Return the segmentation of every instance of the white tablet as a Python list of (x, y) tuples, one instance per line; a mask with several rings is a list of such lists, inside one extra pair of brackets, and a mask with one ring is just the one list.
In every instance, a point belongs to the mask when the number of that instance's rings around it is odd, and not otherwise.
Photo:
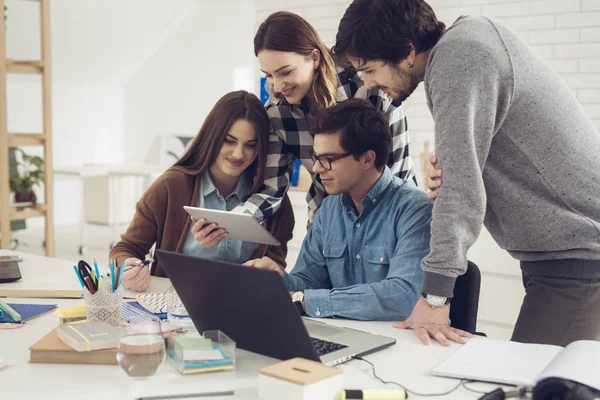
[(228, 239), (259, 243), (270, 245), (279, 246), (280, 242), (252, 216), (249, 214), (236, 213), (196, 207), (184, 206), (184, 209), (192, 216), (197, 219), (204, 218), (210, 223), (216, 223), (221, 227), (225, 228), (229, 233)]

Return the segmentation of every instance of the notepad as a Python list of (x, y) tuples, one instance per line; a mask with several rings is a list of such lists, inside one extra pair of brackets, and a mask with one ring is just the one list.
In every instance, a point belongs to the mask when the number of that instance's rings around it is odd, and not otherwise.
[(81, 290), (16, 290), (0, 290), (0, 297), (19, 298), (82, 298), (83, 294)]
[(167, 292), (163, 293), (154, 293), (142, 294), (137, 296), (136, 301), (145, 309), (154, 314), (167, 313), (168, 303), (167, 296)]
[(475, 338), (470, 340), (452, 355), (431, 371), (433, 375), (513, 385), (533, 386), (544, 378), (556, 377), (576, 381), (600, 390), (600, 382), (597, 375), (600, 370), (600, 342), (596, 341), (583, 340), (574, 342), (563, 348), (559, 346), (521, 343), (497, 340), (479, 339)]
[[(58, 306), (55, 304), (48, 305), (40, 304), (17, 304), (7, 303), (8, 305), (21, 315), (22, 319), (20, 322), (24, 322), (35, 317), (50, 311), (56, 308)], [(0, 319), (0, 323), (11, 322), (15, 322), (8, 314), (4, 313), (3, 317)]]

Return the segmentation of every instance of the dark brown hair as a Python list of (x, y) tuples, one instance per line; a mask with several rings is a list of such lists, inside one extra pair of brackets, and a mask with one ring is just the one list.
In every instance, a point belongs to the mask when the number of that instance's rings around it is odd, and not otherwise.
[(320, 110), (335, 104), (337, 91), (337, 76), (334, 63), (329, 51), (313, 27), (303, 18), (296, 14), (282, 11), (271, 14), (260, 26), (254, 38), (254, 52), (256, 57), (261, 50), (267, 50), (287, 52), (293, 52), (308, 57), (314, 49), (320, 51), (320, 63), (318, 68), (315, 72), (315, 77), (312, 87), (312, 93)]
[(340, 144), (343, 149), (354, 156), (358, 160), (360, 156), (369, 150), (373, 150), (376, 155), (374, 164), (378, 170), (386, 165), (391, 147), (391, 135), (386, 116), (372, 105), (368, 100), (353, 98), (341, 102), (321, 113), (316, 129), (316, 134), (333, 134), (340, 133)]
[(381, 59), (388, 63), (395, 64), (405, 59), (409, 54), (413, 45), (417, 54), (421, 53), (430, 49), (438, 42), (445, 30), (445, 24), (439, 21), (431, 7), (424, 0), (354, 0), (347, 9), (339, 24), (335, 45), (332, 50), (337, 58), (356, 57), (362, 63), (372, 60)]
[(253, 94), (241, 90), (228, 93), (219, 99), (206, 118), (198, 133), (184, 154), (172, 167), (190, 174), (199, 175), (203, 174), (215, 161), (225, 140), (227, 134), (235, 122), (242, 119), (246, 120), (253, 125), (256, 131), (258, 155), (253, 163), (248, 168), (253, 174), (254, 183), (252, 191), (256, 191), (263, 181), (268, 141), (270, 130), (268, 116), (259, 99)]

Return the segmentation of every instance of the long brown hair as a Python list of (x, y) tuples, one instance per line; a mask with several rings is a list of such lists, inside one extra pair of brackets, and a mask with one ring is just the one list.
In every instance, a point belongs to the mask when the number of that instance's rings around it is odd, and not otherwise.
[(253, 94), (241, 90), (228, 93), (219, 99), (206, 118), (198, 133), (186, 151), (172, 168), (194, 175), (201, 175), (215, 162), (227, 135), (234, 123), (239, 120), (244, 119), (251, 123), (256, 129), (258, 154), (254, 161), (248, 168), (253, 175), (253, 191), (257, 191), (263, 181), (269, 133), (270, 129), (268, 116), (259, 99)]
[(327, 48), (313, 27), (304, 19), (297, 14), (283, 11), (271, 14), (260, 26), (254, 38), (254, 47), (255, 57), (261, 50), (267, 50), (287, 52), (293, 52), (308, 57), (315, 48), (320, 52), (320, 61), (319, 66), (315, 73), (315, 78), (312, 85), (312, 91), (317, 107), (321, 110), (328, 108), (336, 103), (337, 85), (337, 76), (334, 62)]

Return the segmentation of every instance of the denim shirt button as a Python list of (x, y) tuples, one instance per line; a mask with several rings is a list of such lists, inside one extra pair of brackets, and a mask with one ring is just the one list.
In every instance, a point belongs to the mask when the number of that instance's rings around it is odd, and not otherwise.
[(319, 311), (318, 307), (315, 313), (316, 316), (320, 316), (321, 314), (320, 309)]
[(379, 260), (380, 262), (384, 262), (384, 258), (382, 255)]
[(356, 259), (360, 259), (361, 258), (360, 254), (356, 254)]
[(357, 223), (356, 226), (358, 228), (360, 228), (361, 224), (359, 223)]

